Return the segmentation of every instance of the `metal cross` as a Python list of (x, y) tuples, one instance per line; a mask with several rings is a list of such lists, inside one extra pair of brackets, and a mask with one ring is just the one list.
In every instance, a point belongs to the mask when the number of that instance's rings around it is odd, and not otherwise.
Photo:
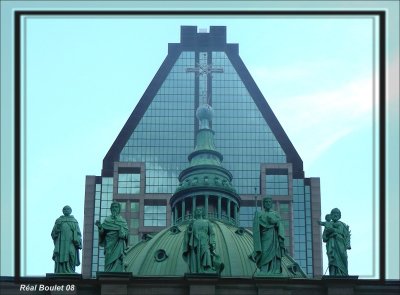
[(207, 94), (207, 84), (208, 76), (209, 74), (211, 78), (212, 77), (212, 73), (224, 73), (223, 68), (212, 68), (212, 65), (210, 64), (198, 64), (198, 66), (194, 68), (187, 68), (186, 71), (188, 73), (196, 73), (196, 76), (200, 76), (204, 75), (206, 76), (204, 80), (205, 82), (204, 88), (205, 90), (203, 95), (204, 97), (204, 101), (208, 103), (209, 103), (209, 98)]

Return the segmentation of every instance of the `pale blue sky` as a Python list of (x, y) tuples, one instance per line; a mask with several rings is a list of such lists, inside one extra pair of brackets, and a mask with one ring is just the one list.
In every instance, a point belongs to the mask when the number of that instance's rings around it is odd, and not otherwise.
[(378, 250), (373, 248), (373, 242), (378, 240), (377, 231), (373, 237), (374, 214), (372, 149), (373, 143), (373, 22), (372, 18), (317, 17), (313, 18), (264, 17), (238, 18), (150, 18), (146, 17), (84, 18), (29, 17), (26, 21), (26, 68), (26, 148), (26, 220), (28, 224), (26, 238), (26, 263), (22, 270), (23, 275), (42, 275), (53, 271), (51, 230), (64, 205), (69, 204), (83, 231), (85, 175), (101, 175), (102, 160), (167, 54), (167, 44), (179, 42), (181, 25), (195, 25), (202, 29), (213, 25), (227, 25), (228, 43), (239, 43), (239, 53), (263, 94), (303, 160), (306, 177), (321, 177), (322, 214), (328, 213), (334, 206), (342, 210), (342, 220), (351, 226), (354, 247), (349, 252), (349, 273), (367, 278), (380, 272), (372, 265), (378, 262)]

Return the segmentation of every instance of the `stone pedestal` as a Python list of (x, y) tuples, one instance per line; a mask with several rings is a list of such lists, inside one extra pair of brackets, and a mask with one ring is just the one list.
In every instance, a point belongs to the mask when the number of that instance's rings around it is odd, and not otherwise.
[(280, 274), (269, 274), (261, 272), (258, 270), (254, 273), (253, 278), (254, 279), (264, 279), (281, 280), (287, 280), (290, 278), (285, 276), (284, 276)]
[(50, 292), (50, 294), (54, 294), (61, 295), (68, 294), (73, 295), (78, 294), (78, 287), (83, 275), (75, 273), (71, 274), (67, 273), (63, 274), (64, 273), (46, 273), (46, 284), (39, 284), (38, 287), (40, 292)]
[(74, 273), (75, 274), (64, 273), (66, 274), (60, 273), (46, 273), (46, 279), (51, 280), (81, 280), (82, 278), (82, 274)]
[(189, 292), (190, 295), (215, 295), (215, 285), (208, 285), (210, 284), (204, 285), (192, 285), (191, 283), (190, 287)]
[(130, 272), (97, 272), (96, 275), (97, 279), (112, 279), (114, 278), (118, 280), (121, 279), (128, 279), (128, 280), (132, 277), (132, 273)]
[(253, 277), (255, 284), (257, 288), (257, 295), (290, 295), (292, 294), (290, 288), (285, 287), (285, 286), (290, 279), (290, 278), (279, 275), (268, 275), (260, 273), (258, 274), (260, 275), (254, 275)]
[(291, 290), (290, 290), (283, 288), (276, 287), (266, 286), (265, 287), (259, 286), (257, 295), (290, 295), (292, 294)]
[(197, 280), (213, 279), (216, 280), (221, 277), (220, 276), (220, 275), (216, 273), (185, 273), (184, 275), (185, 279), (189, 281), (194, 280), (194, 281)]
[(132, 273), (128, 272), (97, 272), (96, 274), (97, 278), (101, 284), (101, 295), (128, 295), (128, 283), (132, 277)]
[(322, 280), (335, 281), (342, 281), (347, 280), (345, 281), (352, 280), (358, 280), (358, 276), (333, 276), (325, 275), (321, 277)]
[(216, 294), (215, 285), (217, 282), (220, 276), (218, 274), (214, 273), (204, 273), (196, 274), (186, 273), (184, 277), (189, 284), (189, 295), (214, 295)]
[(355, 293), (354, 288), (358, 279), (358, 276), (322, 276), (322, 278), (321, 279), (325, 281), (327, 286), (327, 294), (330, 295), (354, 295)]

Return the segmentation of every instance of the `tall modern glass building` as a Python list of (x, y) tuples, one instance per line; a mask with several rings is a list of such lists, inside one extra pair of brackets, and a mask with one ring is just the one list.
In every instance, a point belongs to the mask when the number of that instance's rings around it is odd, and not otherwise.
[[(319, 178), (305, 178), (301, 159), (240, 57), (238, 44), (227, 44), (226, 39), (226, 27), (212, 26), (208, 32), (199, 32), (195, 26), (182, 26), (180, 43), (171, 43), (168, 47), (168, 54), (139, 102), (104, 158), (101, 176), (86, 176), (83, 262), (82, 273), (84, 277), (91, 277), (104, 268), (103, 249), (99, 249), (97, 228), (94, 223), (110, 214), (109, 208), (112, 201), (119, 201), (122, 206), (122, 214), (127, 218), (130, 234), (129, 241), (131, 245), (172, 224), (173, 219), (169, 200), (179, 184), (178, 175), (189, 165), (188, 157), (196, 143), (196, 132), (199, 128), (195, 113), (199, 105), (206, 101), (215, 111), (212, 128), (215, 132), (215, 142), (219, 151), (224, 157), (223, 166), (233, 174), (232, 183), (241, 199), (241, 206), (237, 216), (239, 225), (251, 229), (255, 209), (261, 210), (261, 200), (264, 195), (273, 196), (275, 210), (280, 212), (286, 232), (286, 246), (290, 254), (310, 277), (322, 275), (322, 257), (321, 230), (317, 222), (321, 217), (320, 186)], [(228, 206), (222, 203), (222, 215)]]

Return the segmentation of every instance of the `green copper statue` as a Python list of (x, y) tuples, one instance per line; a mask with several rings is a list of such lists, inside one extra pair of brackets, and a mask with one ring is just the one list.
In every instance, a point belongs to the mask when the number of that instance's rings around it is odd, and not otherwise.
[(63, 216), (59, 217), (56, 221), (51, 234), (54, 244), (54, 249), (52, 258), (55, 262), (55, 273), (75, 273), (75, 267), (80, 265), (79, 250), (82, 249), (82, 243), (81, 234), (77, 220), (71, 215), (72, 211), (71, 206), (65, 206), (63, 209)]
[(268, 197), (263, 199), (264, 212), (256, 211), (253, 224), (254, 259), (258, 268), (259, 268), (262, 275), (280, 275), (282, 272), (282, 267), (281, 262), (282, 258), (285, 254), (284, 239), (284, 230), (279, 213), (278, 212), (271, 210), (272, 206), (272, 198)]
[(189, 266), (190, 273), (220, 273), (222, 270), (224, 265), (221, 263), (220, 258), (215, 252), (216, 246), (215, 235), (212, 223), (207, 219), (203, 218), (204, 213), (202, 207), (197, 207), (194, 215), (195, 219), (189, 224), (185, 232), (183, 249), (183, 257)]
[(326, 248), (327, 252), (329, 267), (329, 274), (332, 276), (348, 276), (348, 266), (347, 249), (351, 249), (350, 242), (350, 233), (349, 226), (339, 220), (341, 217), (341, 213), (339, 209), (335, 208), (332, 209), (330, 214), (327, 214), (325, 218), (326, 222), (319, 222), (320, 225), (324, 226), (323, 236), (323, 240), (326, 244)]
[(117, 202), (113, 202), (110, 208), (111, 212), (111, 216), (106, 217), (102, 224), (97, 220), (95, 224), (98, 226), (99, 232), (99, 245), (104, 247), (105, 263), (104, 272), (124, 272), (124, 259), (125, 251), (127, 247), (128, 237), (128, 226), (126, 221), (120, 214), (120, 204)]

